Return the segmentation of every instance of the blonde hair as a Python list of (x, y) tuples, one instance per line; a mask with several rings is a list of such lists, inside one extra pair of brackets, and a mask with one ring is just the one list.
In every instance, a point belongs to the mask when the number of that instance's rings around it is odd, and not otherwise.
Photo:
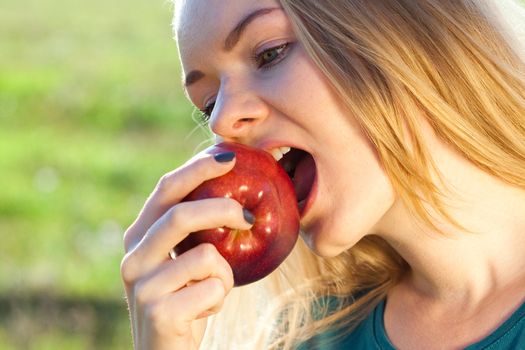
[[(446, 211), (446, 192), (439, 191), (431, 172), (436, 169), (423, 142), (418, 122), (423, 117), (441, 139), (480, 169), (510, 184), (525, 189), (525, 56), (523, 32), (515, 29), (525, 22), (524, 9), (514, 0), (387, 0), (379, 1), (357, 0), (280, 0), (282, 6), (293, 23), (296, 33), (314, 62), (326, 76), (376, 148), (382, 164), (396, 192), (408, 208), (430, 226), (435, 227), (429, 212), (430, 207), (456, 225)], [(288, 349), (328, 328), (339, 327), (348, 331), (367, 315), (408, 270), (406, 262), (387, 244), (377, 236), (367, 236), (349, 250), (334, 258), (318, 258), (301, 242), (281, 267), (267, 278), (251, 285), (234, 289), (226, 301), (222, 311), (211, 319), (203, 345), (204, 349)], [(270, 308), (270, 300), (274, 300), (275, 306)], [(260, 334), (256, 341), (253, 334)]]

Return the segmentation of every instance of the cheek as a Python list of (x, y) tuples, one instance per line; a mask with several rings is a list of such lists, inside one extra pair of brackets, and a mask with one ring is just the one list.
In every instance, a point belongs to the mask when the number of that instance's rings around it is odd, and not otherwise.
[(310, 246), (314, 251), (323, 256), (334, 256), (351, 247), (366, 235), (378, 233), (375, 228), (395, 202), (395, 192), (386, 174), (378, 161), (374, 148), (365, 141), (352, 139), (353, 151), (336, 157), (319, 169), (322, 183), (320, 187), (320, 198), (316, 205), (317, 213), (308, 226), (307, 239)]
[(300, 118), (301, 122), (306, 123), (316, 122), (316, 119), (310, 120), (310, 116), (315, 116), (324, 115), (335, 106), (338, 102), (329, 89), (329, 85), (326, 79), (320, 71), (306, 54), (302, 48), (298, 47), (283, 67), (273, 79), (271, 85), (266, 88), (275, 103), (284, 114), (292, 118)]

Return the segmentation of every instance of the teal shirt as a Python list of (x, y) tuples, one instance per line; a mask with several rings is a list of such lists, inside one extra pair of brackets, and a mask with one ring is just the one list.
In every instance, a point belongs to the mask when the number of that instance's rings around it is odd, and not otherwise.
[[(383, 319), (385, 300), (375, 308), (371, 314), (356, 327), (353, 332), (340, 338), (336, 343), (330, 341), (330, 332), (320, 334), (312, 338), (299, 346), (297, 350), (337, 350), (341, 349), (358, 350), (395, 350), (394, 346), (390, 343), (384, 328)], [(465, 350), (525, 350), (525, 302), (498, 328), (488, 336), (482, 340), (465, 348)]]

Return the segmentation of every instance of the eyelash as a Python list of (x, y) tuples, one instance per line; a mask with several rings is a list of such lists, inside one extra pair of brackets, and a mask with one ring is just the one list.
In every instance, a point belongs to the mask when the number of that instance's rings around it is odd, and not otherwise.
[[(290, 43), (287, 42), (283, 44), (269, 48), (259, 53), (254, 54), (252, 57), (253, 62), (255, 63), (258, 69), (266, 70), (270, 69), (284, 59), (290, 47)], [(272, 60), (268, 63), (260, 62), (264, 55), (272, 52), (276, 52), (277, 56)]]
[(206, 125), (208, 124), (209, 120), (215, 104), (215, 102), (212, 102), (207, 105), (202, 109), (198, 110), (200, 111), (200, 116), (199, 120), (201, 124)]
[[(254, 63), (258, 69), (266, 71), (272, 68), (283, 60), (290, 48), (291, 44), (287, 42), (283, 44), (269, 48), (259, 53), (254, 54), (251, 58)], [(208, 123), (215, 104), (215, 101), (207, 105), (202, 109), (200, 109), (200, 122), (205, 125)], [(266, 63), (261, 61), (265, 54), (271, 53), (276, 52), (277, 54), (271, 61)]]

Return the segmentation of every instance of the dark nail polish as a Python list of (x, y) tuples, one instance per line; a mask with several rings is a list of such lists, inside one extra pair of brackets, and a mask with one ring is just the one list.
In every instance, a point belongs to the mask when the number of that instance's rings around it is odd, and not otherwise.
[(214, 159), (218, 162), (220, 163), (224, 163), (232, 161), (235, 157), (235, 153), (233, 152), (222, 152), (224, 153), (219, 153), (214, 155)]
[(248, 209), (244, 208), (243, 209), (243, 214), (245, 221), (252, 225), (255, 223), (255, 218), (253, 214)]

